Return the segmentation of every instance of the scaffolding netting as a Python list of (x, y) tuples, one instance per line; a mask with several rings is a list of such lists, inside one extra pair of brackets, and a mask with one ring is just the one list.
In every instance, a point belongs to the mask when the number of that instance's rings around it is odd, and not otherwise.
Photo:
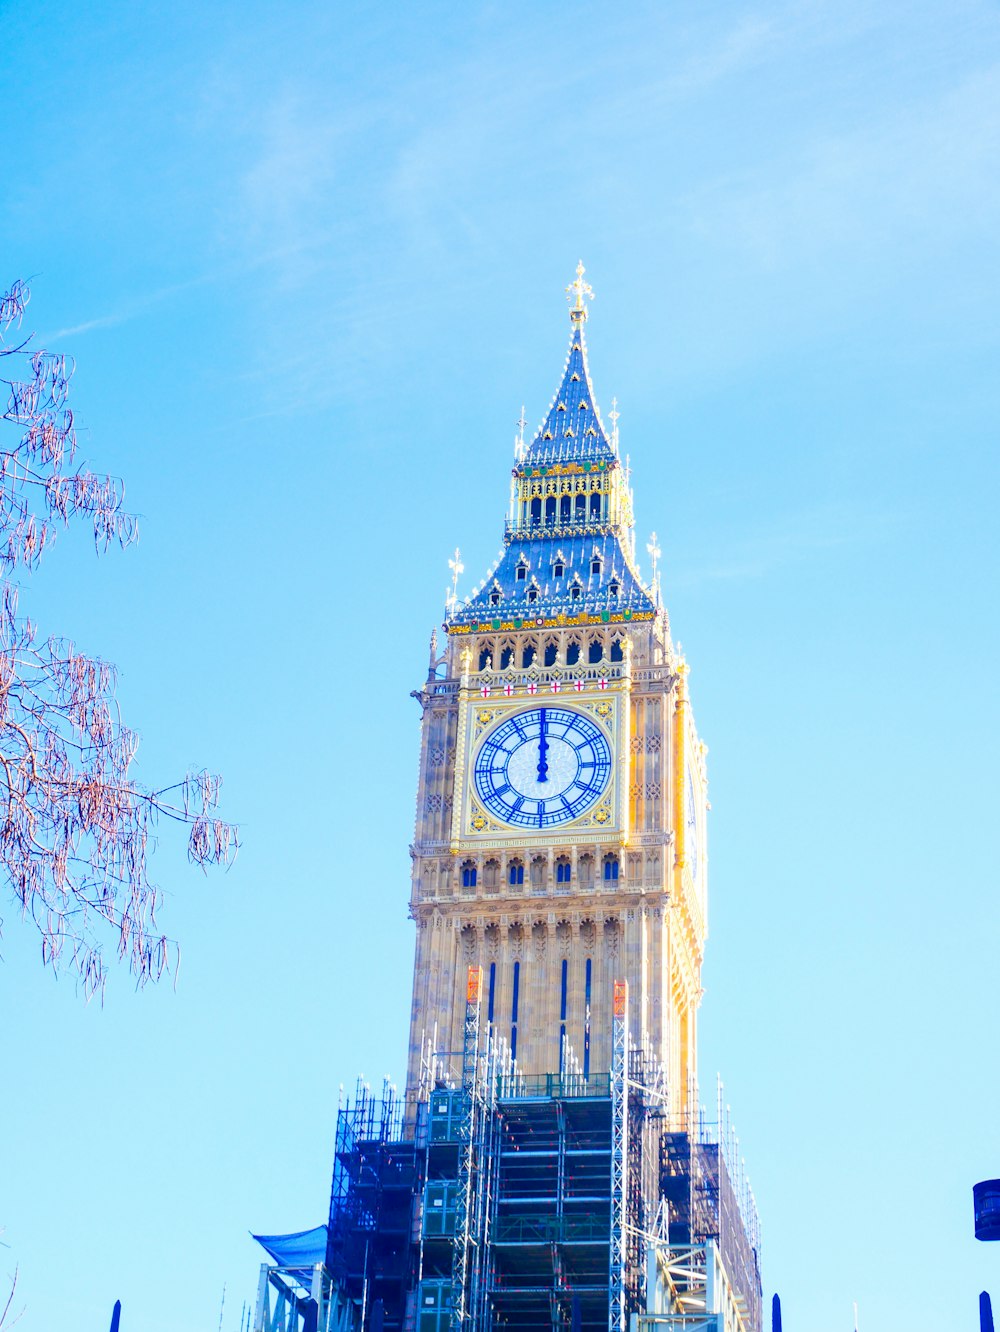
[(305, 1231), (279, 1235), (251, 1235), (280, 1267), (307, 1269), (325, 1261), (327, 1244), (327, 1226), (323, 1224)]

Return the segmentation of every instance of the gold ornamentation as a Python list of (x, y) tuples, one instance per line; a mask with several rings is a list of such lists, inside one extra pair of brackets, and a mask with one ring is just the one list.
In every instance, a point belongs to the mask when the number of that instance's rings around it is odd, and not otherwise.
[(613, 707), (610, 703), (602, 702), (597, 705), (595, 709), (597, 715), (603, 718), (606, 718), (612, 714)]
[(610, 810), (605, 805), (595, 812), (593, 816), (594, 822), (602, 825), (608, 822), (612, 816)]
[(581, 260), (576, 267), (576, 280), (565, 289), (571, 305), (571, 318), (575, 317), (574, 322), (579, 322), (580, 318), (586, 316), (585, 296), (593, 300), (593, 291), (589, 284), (584, 281), (583, 276), (586, 271)]
[(472, 828), (477, 832), (481, 832), (485, 830), (487, 826), (487, 820), (481, 815), (476, 815), (471, 821)]
[(493, 719), (495, 714), (492, 711), (484, 709), (480, 709), (477, 714), (477, 723), (481, 726), (489, 724)]

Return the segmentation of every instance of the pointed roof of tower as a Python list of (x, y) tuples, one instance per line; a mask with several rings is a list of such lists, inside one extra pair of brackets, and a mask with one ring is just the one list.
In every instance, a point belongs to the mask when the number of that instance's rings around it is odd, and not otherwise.
[(458, 552), (449, 564), (455, 574), (444, 623), (449, 633), (512, 629), (553, 624), (564, 626), (623, 623), (654, 619), (658, 612), (657, 592), (646, 585), (635, 563), (631, 499), (617, 451), (617, 435), (606, 433), (594, 401), (582, 331), (587, 312), (584, 295), (592, 295), (579, 264), (575, 283), (570, 286), (572, 337), (561, 386), (538, 433), (516, 462), (514, 505), (505, 531), (503, 548), (483, 582), (461, 603), (457, 598)]
[(585, 296), (594, 297), (591, 288), (583, 279), (584, 269), (582, 262), (577, 265), (577, 279), (566, 289), (571, 301), (570, 318), (572, 326), (570, 345), (561, 384), (539, 429), (519, 462), (518, 470), (571, 461), (612, 463), (618, 460), (617, 447), (604, 428), (594, 396), (587, 359), (584, 326), (588, 313)]

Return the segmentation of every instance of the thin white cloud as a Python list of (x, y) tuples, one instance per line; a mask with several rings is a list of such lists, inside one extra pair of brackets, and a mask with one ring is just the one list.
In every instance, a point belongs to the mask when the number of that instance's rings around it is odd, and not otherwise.
[(70, 337), (79, 336), (97, 329), (116, 326), (126, 321), (133, 316), (135, 310), (125, 310), (95, 318), (76, 325), (59, 329), (52, 333), (44, 335), (41, 340), (47, 342), (56, 342)]

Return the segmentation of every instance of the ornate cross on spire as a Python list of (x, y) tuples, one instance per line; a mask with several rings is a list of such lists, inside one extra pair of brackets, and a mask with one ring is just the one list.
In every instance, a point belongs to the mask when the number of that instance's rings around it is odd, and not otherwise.
[(574, 323), (578, 323), (587, 318), (587, 308), (584, 297), (595, 298), (591, 286), (583, 280), (585, 269), (582, 260), (577, 264), (575, 281), (566, 288), (567, 297), (571, 304), (570, 317)]
[(646, 548), (652, 563), (652, 585), (657, 603), (659, 603), (659, 587), (658, 562), (662, 554), (655, 531), (653, 532), (648, 543)]
[(658, 562), (662, 555), (662, 552), (658, 544), (657, 534), (653, 532), (648, 543), (646, 548), (652, 562), (652, 569), (654, 581), (656, 576)]
[(515, 442), (515, 455), (519, 462), (524, 454), (524, 429), (527, 423), (525, 416), (525, 406), (522, 405), (519, 417), (515, 424), (517, 425), (519, 433)]
[(459, 577), (464, 570), (464, 565), (461, 561), (460, 554), (460, 550), (457, 546), (453, 558), (449, 558), (448, 563), (449, 567), (452, 571), (452, 584), (449, 599), (449, 604), (454, 605), (457, 601), (457, 587)]

